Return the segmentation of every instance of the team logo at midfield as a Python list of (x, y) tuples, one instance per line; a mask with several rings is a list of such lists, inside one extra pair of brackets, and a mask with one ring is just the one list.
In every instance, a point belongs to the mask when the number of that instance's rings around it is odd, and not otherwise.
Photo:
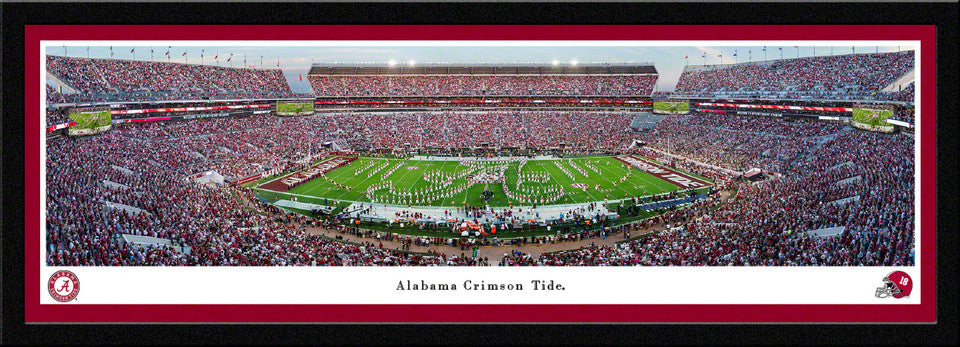
[(416, 166), (415, 166), (409, 166), (405, 168), (408, 170), (416, 170), (420, 168)]
[(875, 297), (882, 298), (892, 297), (897, 298), (909, 297), (913, 286), (913, 282), (910, 276), (904, 272), (900, 271), (894, 271), (882, 279), (884, 286), (876, 288)]
[(588, 185), (584, 183), (574, 183), (570, 186), (576, 189), (581, 189), (586, 190), (588, 187)]
[(76, 275), (69, 271), (61, 270), (54, 273), (48, 280), (48, 291), (52, 298), (60, 302), (67, 302), (73, 300), (79, 292), (79, 281)]

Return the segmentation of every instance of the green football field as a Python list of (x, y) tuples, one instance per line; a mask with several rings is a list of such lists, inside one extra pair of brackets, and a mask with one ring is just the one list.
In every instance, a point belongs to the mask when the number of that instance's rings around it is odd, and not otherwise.
[[(421, 161), (362, 157), (344, 166), (327, 173), (327, 179), (317, 178), (292, 189), (286, 193), (335, 200), (345, 200), (369, 202), (368, 187), (379, 185), (371, 194), (379, 203), (407, 205), (409, 200), (411, 205), (428, 206), (483, 205), (482, 192), (487, 188), (493, 193), (489, 206), (528, 205), (546, 205), (576, 203), (617, 199), (628, 197), (653, 195), (678, 190), (676, 186), (635, 168), (627, 168), (625, 164), (611, 157), (584, 157), (572, 159), (527, 161), (522, 170), (523, 181), (517, 187), (519, 161), (497, 164), (487, 163), (470, 166), (457, 161)], [(486, 179), (494, 182), (469, 184), (467, 178), (486, 171)], [(495, 182), (500, 176), (506, 179), (507, 188), (513, 192), (512, 198), (504, 191), (502, 182)], [(392, 183), (393, 190), (385, 186)], [(410, 195), (410, 191), (423, 193)], [(397, 167), (384, 178), (385, 174)], [(346, 188), (342, 188), (333, 182), (338, 183)]]
[(892, 110), (874, 109), (866, 109), (854, 108), (852, 112), (852, 121), (873, 126), (891, 126), (886, 120), (894, 115)]

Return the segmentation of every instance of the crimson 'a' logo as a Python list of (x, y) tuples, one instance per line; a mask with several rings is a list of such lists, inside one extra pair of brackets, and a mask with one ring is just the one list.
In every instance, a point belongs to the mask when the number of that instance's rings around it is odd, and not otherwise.
[(60, 302), (67, 302), (75, 299), (79, 291), (79, 281), (76, 275), (69, 271), (61, 270), (52, 274), (48, 281), (48, 291), (52, 298)]

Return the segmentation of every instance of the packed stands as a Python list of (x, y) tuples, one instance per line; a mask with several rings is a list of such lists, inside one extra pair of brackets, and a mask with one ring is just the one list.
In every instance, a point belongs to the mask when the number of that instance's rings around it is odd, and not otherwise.
[(813, 146), (817, 141), (814, 137), (827, 136), (839, 132), (843, 125), (813, 121), (803, 122), (788, 122), (775, 118), (718, 115), (710, 113), (697, 113), (687, 116), (669, 116), (648, 132), (639, 137), (651, 146), (678, 155), (695, 158), (706, 163), (742, 172), (754, 167), (764, 167), (770, 170), (779, 172), (782, 166), (788, 163), (805, 148)]
[(57, 125), (70, 122), (71, 121), (63, 112), (63, 110), (46, 110), (46, 121), (45, 125), (48, 126)]
[(896, 113), (890, 119), (898, 120), (906, 122), (910, 124), (915, 124), (915, 120), (914, 115), (915, 109), (911, 107), (912, 108), (897, 108)]
[[(912, 137), (864, 132), (835, 123), (701, 113), (679, 116), (663, 116), (615, 111), (414, 111), (402, 112), (353, 112), (282, 118), (261, 114), (163, 122), (119, 124), (110, 132), (88, 137), (53, 137), (46, 141), (46, 262), (52, 266), (105, 265), (113, 266), (172, 265), (278, 266), (476, 265), (477, 260), (465, 255), (401, 253), (370, 242), (348, 243), (308, 234), (307, 227), (320, 226), (368, 236), (376, 232), (347, 228), (331, 219), (315, 220), (276, 209), (244, 187), (197, 185), (184, 178), (211, 169), (232, 180), (274, 169), (303, 167), (301, 160), (329, 154), (331, 142), (345, 150), (368, 151), (406, 149), (526, 148), (574, 155), (598, 153), (633, 153), (716, 180), (729, 199), (715, 193), (682, 209), (663, 209), (661, 215), (636, 223), (643, 228), (665, 224), (672, 228), (620, 244), (533, 256), (516, 251), (506, 255), (500, 264), (512, 266), (735, 265), (764, 266), (812, 265), (907, 266), (914, 264), (914, 170)], [(654, 66), (532, 67), (426, 67), (408, 68), (326, 67), (314, 65), (307, 77), (316, 95), (334, 98), (412, 96), (650, 96), (658, 79)], [(80, 92), (62, 95), (47, 85), (47, 104), (64, 102), (282, 98), (313, 97), (292, 93), (280, 71), (138, 61), (47, 56), (47, 70)], [(898, 93), (879, 92), (913, 66), (913, 52), (816, 57), (685, 69), (677, 89), (679, 95), (724, 95), (908, 101), (914, 98), (913, 84)], [(136, 247), (122, 240), (121, 233), (170, 239), (174, 247)], [(629, 227), (619, 226), (607, 231), (587, 230), (537, 239), (552, 242), (597, 237)], [(760, 167), (778, 175), (757, 183), (734, 181), (734, 173)], [(438, 244), (433, 238), (383, 234), (410, 244)], [(846, 230), (837, 236), (813, 237), (808, 231), (841, 226)], [(60, 109), (46, 114), (47, 125), (68, 121)], [(899, 108), (893, 119), (913, 122), (913, 108)]]
[[(465, 112), (448, 111), (442, 112), (368, 113), (352, 113), (343, 117), (332, 117), (353, 149), (399, 148), (406, 146), (413, 148), (473, 148), (485, 145), (498, 148), (556, 148), (562, 146), (570, 151), (611, 150), (629, 145), (632, 138), (629, 126), (634, 114), (625, 112), (530, 111)], [(584, 127), (591, 130), (583, 131)]]
[[(739, 265), (762, 266), (805, 265), (847, 266), (854, 265), (881, 266), (908, 266), (914, 263), (913, 141), (912, 137), (845, 130), (831, 136), (823, 143), (802, 145), (802, 154), (780, 164), (783, 177), (757, 184), (740, 183), (736, 198), (723, 204), (715, 200), (704, 200), (687, 209), (671, 212), (659, 217), (658, 221), (678, 227), (613, 247), (602, 247), (546, 254), (536, 258), (520, 254), (509, 255), (503, 261), (510, 265)], [(807, 231), (838, 226), (846, 227), (841, 235), (820, 237), (808, 235)], [(710, 161), (712, 153), (701, 149), (687, 152), (692, 159)], [(766, 148), (782, 138), (768, 137), (759, 144)]]
[(322, 96), (476, 96), (482, 95), (497, 96), (570, 95), (586, 96), (593, 95), (650, 95), (657, 79), (656, 75), (579, 76), (549, 75), (551, 76), (309, 76), (315, 95)]
[(772, 96), (780, 98), (815, 98), (832, 99), (871, 98), (885, 87), (914, 68), (914, 51), (909, 51), (886, 53), (837, 55), (734, 64), (730, 65), (700, 66), (688, 66), (680, 77), (676, 90), (677, 94), (692, 96)]
[[(496, 130), (498, 121), (510, 128), (557, 127), (525, 137), (556, 139), (533, 141), (539, 144), (566, 141), (589, 143), (608, 134), (570, 136), (588, 125), (573, 122), (580, 117), (594, 129), (626, 127), (634, 116), (588, 115), (542, 112), (520, 113), (493, 113), (364, 115), (349, 117), (315, 116), (284, 118), (261, 116), (125, 125), (96, 137), (51, 139), (47, 143), (47, 263), (53, 265), (473, 265), (475, 259), (445, 255), (406, 254), (366, 244), (347, 244), (306, 234), (303, 227), (318, 222), (288, 215), (258, 201), (248, 189), (237, 187), (207, 187), (182, 180), (186, 175), (209, 169), (237, 178), (325, 151), (321, 142), (336, 139), (354, 143), (388, 145), (416, 141), (416, 137), (456, 144), (492, 137), (524, 139), (523, 135)], [(650, 131), (649, 146), (698, 161), (733, 168), (762, 167), (782, 173), (784, 177), (758, 184), (727, 183), (739, 188), (735, 198), (723, 204), (717, 196), (643, 222), (682, 225), (681, 229), (653, 235), (617, 246), (529, 257), (518, 253), (504, 259), (504, 265), (909, 265), (914, 261), (907, 255), (913, 244), (913, 182), (912, 139), (901, 135), (883, 135), (852, 130), (830, 123), (807, 122), (783, 123), (776, 119), (697, 114), (667, 117)], [(122, 241), (120, 234), (160, 237), (189, 248), (190, 252), (164, 247), (140, 249)], [(708, 171), (697, 164), (666, 157), (645, 147), (631, 150), (684, 170)], [(804, 232), (830, 226), (846, 226), (844, 234), (832, 237), (811, 237)], [(384, 123), (391, 129), (421, 129), (407, 133), (388, 131), (366, 134)], [(130, 214), (119, 208), (102, 208), (124, 204), (144, 211)], [(441, 118), (462, 119), (464, 124), (436, 122)], [(718, 171), (705, 174), (716, 179), (725, 174)], [(424, 129), (442, 129), (444, 137)]]
[(650, 96), (657, 81), (657, 72), (652, 64), (599, 64), (570, 67), (545, 66), (533, 64), (499, 65), (452, 65), (426, 64), (416, 67), (341, 65), (328, 66), (319, 64), (312, 66), (307, 76), (315, 95), (319, 97), (375, 97), (398, 96), (532, 96), (543, 95), (566, 96), (592, 96), (599, 95), (622, 96)]
[(66, 101), (70, 102), (93, 101), (145, 101), (215, 98), (264, 98), (295, 97), (280, 70), (274, 69), (231, 68), (205, 65), (109, 59), (93, 59), (47, 55), (47, 71), (77, 90), (77, 94), (64, 94)]
[[(472, 265), (472, 259), (440, 254), (429, 256), (402, 253), (377, 247), (372, 244), (352, 245), (308, 235), (303, 232), (303, 225), (311, 224), (303, 217), (292, 217), (260, 202), (249, 191), (239, 188), (198, 185), (183, 180), (184, 175), (225, 159), (210, 159), (194, 156), (191, 152), (215, 140), (230, 152), (245, 145), (226, 141), (251, 126), (270, 127), (271, 120), (261, 119), (253, 123), (218, 120), (188, 122), (177, 128), (152, 125), (147, 128), (128, 126), (96, 137), (55, 139), (48, 142), (47, 258), (48, 264), (67, 265), (407, 265)], [(137, 248), (123, 241), (121, 233), (170, 239), (176, 247), (187, 246), (190, 252), (168, 247)], [(298, 152), (297, 144), (292, 140), (277, 144), (289, 154)], [(234, 162), (249, 160), (240, 153), (218, 169), (229, 172)], [(131, 214), (114, 207), (122, 204), (142, 210)], [(246, 208), (238, 197), (255, 206), (262, 214)], [(268, 143), (281, 137), (282, 136), (245, 141)]]
[(46, 85), (46, 99), (48, 105), (53, 104), (63, 103), (67, 102), (67, 97), (63, 94), (59, 93), (54, 87), (50, 85)]

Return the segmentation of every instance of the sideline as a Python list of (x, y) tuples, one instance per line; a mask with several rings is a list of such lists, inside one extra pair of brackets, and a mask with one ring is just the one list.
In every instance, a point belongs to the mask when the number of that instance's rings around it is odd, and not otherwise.
[[(580, 240), (568, 241), (545, 242), (546, 236), (533, 237), (533, 239), (541, 241), (518, 245), (478, 246), (478, 257), (487, 259), (489, 266), (496, 266), (504, 255), (515, 250), (524, 253), (536, 258), (545, 253), (564, 251), (573, 251), (584, 248), (595, 247), (615, 247), (617, 243), (627, 241), (656, 232), (668, 230), (663, 224), (656, 224), (646, 228), (632, 229), (607, 234), (606, 237), (592, 236), (587, 236)], [(372, 243), (377, 246), (392, 250), (425, 253), (472, 256), (472, 245), (461, 250), (459, 246), (451, 246), (444, 244), (430, 244), (428, 247), (412, 243), (405, 249), (403, 242), (386, 240), (386, 233), (374, 230), (362, 229), (365, 233), (369, 233), (372, 237), (361, 237), (348, 232), (321, 227), (305, 226), (307, 234), (322, 236), (337, 241), (349, 242), (361, 244), (366, 243)], [(725, 205), (734, 196), (734, 191), (726, 190), (720, 192), (721, 200), (717, 206)], [(236, 195), (245, 206), (261, 214), (265, 212), (258, 209), (242, 194)], [(393, 234), (397, 238), (401, 239), (418, 237), (422, 239), (429, 238), (432, 242), (434, 238)], [(692, 221), (703, 217), (699, 216), (690, 220)], [(288, 211), (283, 211), (287, 213), (295, 213)]]

